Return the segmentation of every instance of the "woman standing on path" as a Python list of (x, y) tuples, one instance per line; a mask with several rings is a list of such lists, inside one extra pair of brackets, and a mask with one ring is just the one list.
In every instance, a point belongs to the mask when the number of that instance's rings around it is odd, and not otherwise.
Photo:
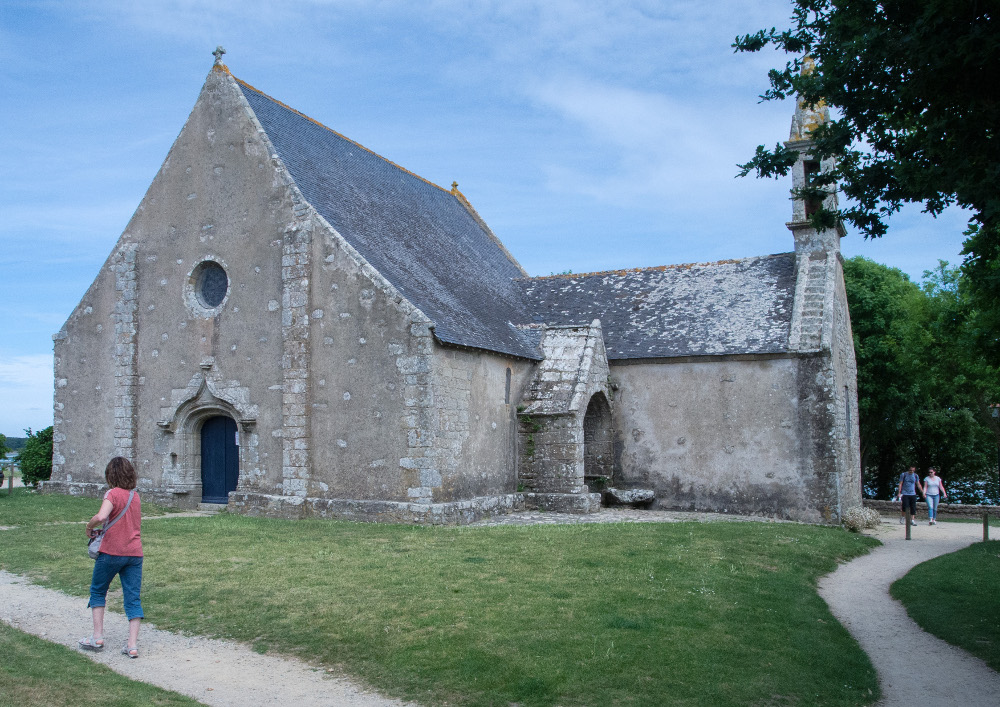
[(928, 471), (928, 475), (924, 480), (924, 497), (928, 505), (929, 519), (929, 525), (936, 525), (937, 509), (940, 497), (948, 498), (942, 480), (937, 474), (935, 469), (932, 466)]
[(897, 492), (901, 499), (901, 509), (900, 524), (905, 524), (905, 513), (908, 506), (910, 510), (911, 520), (911, 525), (917, 525), (916, 518), (916, 497), (918, 489), (923, 494), (924, 489), (916, 472), (915, 467), (911, 466), (908, 471), (901, 474)]
[(94, 566), (88, 606), (92, 609), (93, 635), (78, 642), (82, 649), (99, 651), (104, 649), (104, 619), (107, 591), (115, 575), (119, 575), (123, 591), (125, 612), (129, 622), (129, 638), (121, 652), (131, 658), (138, 658), (137, 640), (143, 613), (140, 602), (143, 555), (140, 535), (141, 519), (141, 507), (139, 495), (134, 490), (137, 483), (137, 475), (131, 463), (123, 457), (115, 457), (107, 464), (105, 477), (110, 489), (105, 495), (99, 512), (86, 524), (87, 537), (94, 537), (99, 533), (98, 526), (103, 526), (110, 518), (117, 519), (106, 532), (102, 540), (99, 554)]

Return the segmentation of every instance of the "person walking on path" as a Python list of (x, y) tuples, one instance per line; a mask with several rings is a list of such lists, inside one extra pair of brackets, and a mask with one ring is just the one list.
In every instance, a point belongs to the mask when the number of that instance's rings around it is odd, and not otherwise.
[(947, 493), (944, 487), (943, 480), (938, 476), (935, 468), (931, 467), (928, 471), (928, 475), (924, 480), (924, 497), (928, 507), (929, 519), (928, 525), (937, 525), (937, 509), (939, 501), (942, 497), (947, 499)]
[(129, 632), (128, 640), (121, 652), (131, 658), (138, 658), (137, 640), (143, 613), (140, 601), (143, 555), (140, 533), (141, 527), (141, 505), (139, 496), (135, 489), (138, 480), (133, 465), (124, 457), (115, 457), (107, 464), (105, 477), (110, 489), (105, 495), (99, 511), (85, 526), (88, 537), (96, 537), (111, 518), (115, 519), (105, 532), (93, 572), (88, 607), (92, 609), (93, 629), (92, 636), (79, 640), (79, 647), (85, 650), (99, 651), (104, 649), (104, 620), (107, 592), (115, 574), (120, 577)]
[(911, 466), (908, 471), (901, 474), (897, 492), (901, 500), (900, 520), (900, 524), (905, 524), (905, 512), (909, 506), (912, 525), (917, 525), (916, 516), (916, 499), (918, 490), (923, 494), (924, 488), (920, 481), (919, 477), (915, 470), (915, 467)]

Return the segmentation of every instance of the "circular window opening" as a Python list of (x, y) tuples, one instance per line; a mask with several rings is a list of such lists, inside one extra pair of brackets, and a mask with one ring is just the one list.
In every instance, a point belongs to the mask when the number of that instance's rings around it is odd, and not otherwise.
[(195, 273), (195, 291), (201, 305), (210, 309), (218, 307), (224, 300), (228, 290), (228, 277), (224, 267), (213, 261), (207, 261), (200, 264)]

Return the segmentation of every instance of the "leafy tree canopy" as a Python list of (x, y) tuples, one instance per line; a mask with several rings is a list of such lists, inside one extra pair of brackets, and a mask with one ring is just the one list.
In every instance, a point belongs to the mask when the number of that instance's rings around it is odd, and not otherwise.
[(22, 449), (27, 439), (26, 437), (16, 437), (6, 436), (6, 445), (9, 451), (18, 451)]
[[(926, 211), (936, 215), (953, 202), (970, 210), (978, 230), (1000, 228), (1000, 135), (1000, 5), (992, 0), (793, 0), (792, 28), (780, 31), (774, 28), (735, 38), (736, 51), (756, 52), (770, 45), (794, 55), (784, 68), (769, 71), (770, 88), (761, 99), (772, 100), (797, 95), (808, 105), (825, 103), (836, 109), (834, 119), (813, 132), (815, 157), (836, 157), (837, 167), (815, 183), (838, 184), (853, 203), (839, 214), (869, 237), (886, 233), (886, 219), (905, 203), (922, 203)], [(744, 175), (752, 171), (764, 177), (786, 175), (796, 155), (780, 144), (770, 151), (760, 145), (753, 160), (741, 166)], [(805, 64), (815, 61), (815, 69), (803, 71)]]
[[(992, 417), (991, 401), (1000, 399), (1000, 374), (970, 342), (976, 310), (967, 293), (968, 276), (942, 261), (936, 270), (925, 272), (922, 287), (912, 282), (904, 273), (858, 256), (843, 263), (857, 360), (862, 463), (868, 493), (887, 499), (900, 471), (913, 464), (922, 472), (932, 465), (940, 470), (955, 500), (974, 501), (997, 496), (996, 462), (1000, 431), (997, 418)], [(953, 483), (962, 481), (967, 492), (953, 493)]]
[(50, 426), (36, 433), (32, 433), (30, 429), (26, 430), (27, 440), (24, 447), (18, 456), (18, 464), (22, 473), (22, 480), (27, 485), (37, 486), (38, 482), (49, 479), (52, 471), (53, 447), (53, 427)]

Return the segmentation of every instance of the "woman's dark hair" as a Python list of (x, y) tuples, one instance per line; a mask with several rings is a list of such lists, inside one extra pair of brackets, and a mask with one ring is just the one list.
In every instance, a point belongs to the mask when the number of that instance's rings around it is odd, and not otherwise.
[(137, 476), (133, 465), (126, 458), (118, 456), (112, 459), (108, 464), (105, 471), (105, 477), (109, 486), (113, 488), (121, 488), (126, 490), (130, 490), (135, 488), (137, 484)]

